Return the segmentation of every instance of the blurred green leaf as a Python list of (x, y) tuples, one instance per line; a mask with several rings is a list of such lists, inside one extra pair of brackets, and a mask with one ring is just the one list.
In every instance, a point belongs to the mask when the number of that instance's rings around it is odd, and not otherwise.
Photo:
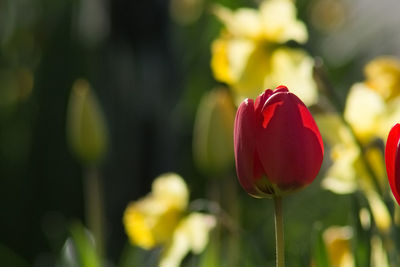
[(143, 250), (137, 247), (132, 246), (128, 241), (125, 245), (121, 255), (119, 264), (117, 265), (120, 267), (125, 267), (140, 266), (144, 261), (144, 255)]
[(101, 266), (101, 260), (98, 255), (96, 251), (95, 242), (92, 236), (88, 230), (79, 222), (73, 222), (70, 227), (71, 238), (67, 239), (63, 248), (62, 255), (62, 261), (61, 266), (66, 267), (97, 267)]
[(353, 246), (355, 261), (355, 266), (359, 267), (366, 266), (371, 266), (370, 257), (371, 259), (371, 232), (370, 228), (368, 229), (364, 229), (361, 222), (359, 214), (360, 214), (360, 211), (363, 207), (360, 199), (355, 196), (353, 198), (353, 220), (354, 237), (353, 240)]
[(323, 233), (321, 225), (317, 223), (314, 227), (314, 234), (312, 250), (312, 260), (315, 266), (316, 267), (330, 267), (330, 265), (328, 255), (325, 244), (324, 242), (322, 233)]
[(200, 259), (199, 267), (217, 267), (221, 266), (219, 258), (219, 256), (220, 248), (219, 250), (220, 242), (217, 238), (211, 238), (211, 239), (206, 249), (201, 256)]

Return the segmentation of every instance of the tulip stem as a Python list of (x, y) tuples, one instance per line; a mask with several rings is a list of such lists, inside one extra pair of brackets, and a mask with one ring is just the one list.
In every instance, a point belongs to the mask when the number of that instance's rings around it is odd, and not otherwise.
[(284, 240), (283, 217), (282, 202), (282, 198), (280, 197), (274, 197), (275, 220), (275, 224), (276, 244), (276, 267), (284, 267)]

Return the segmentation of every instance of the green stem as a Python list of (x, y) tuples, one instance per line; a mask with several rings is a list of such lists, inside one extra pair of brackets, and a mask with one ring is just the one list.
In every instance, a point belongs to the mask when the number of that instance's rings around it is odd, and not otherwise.
[(96, 244), (96, 249), (99, 257), (102, 258), (104, 255), (104, 223), (103, 200), (103, 195), (101, 179), (100, 175), (96, 167), (88, 167), (85, 172), (85, 191), (86, 213), (86, 218), (88, 225), (89, 230), (91, 231), (94, 237)]
[(275, 218), (275, 222), (276, 244), (276, 267), (284, 267), (284, 237), (283, 220), (282, 199), (281, 197), (274, 197)]

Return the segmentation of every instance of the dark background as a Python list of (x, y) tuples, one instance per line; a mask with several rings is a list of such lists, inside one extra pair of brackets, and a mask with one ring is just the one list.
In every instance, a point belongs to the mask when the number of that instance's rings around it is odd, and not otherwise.
[[(191, 146), (194, 115), (201, 95), (216, 85), (210, 70), (210, 43), (218, 35), (221, 25), (207, 9), (214, 1), (233, 8), (241, 6), (255, 6), (257, 2), (240, 0), (205, 1), (203, 13), (191, 23), (183, 24), (170, 16), (170, 2), (165, 0), (60, 1), (44, 0), (26, 0), (10, 1), (2, 0), (0, 4), (0, 194), (0, 253), (13, 253), (25, 261), (36, 266), (52, 266), (67, 236), (67, 224), (74, 219), (84, 220), (84, 205), (82, 177), (84, 169), (70, 151), (66, 139), (66, 112), (71, 86), (77, 78), (85, 78), (90, 82), (104, 111), (110, 134), (109, 150), (100, 168), (104, 184), (105, 206), (107, 221), (107, 242), (108, 258), (116, 263), (126, 240), (121, 219), (127, 203), (147, 193), (154, 178), (161, 173), (171, 171), (179, 173), (188, 181), (192, 198), (204, 197), (204, 190), (207, 180), (193, 164)], [(314, 56), (325, 58), (328, 73), (343, 100), (351, 83), (362, 79), (361, 66), (370, 58), (380, 53), (396, 54), (398, 39), (392, 38), (381, 47), (382, 40), (391, 35), (394, 28), (384, 27), (362, 34), (349, 36), (349, 42), (358, 44), (356, 50), (348, 52), (351, 57), (331, 62), (336, 53), (344, 54), (340, 49), (329, 50), (329, 43), (334, 46), (346, 32), (343, 26), (329, 32), (316, 28), (312, 23), (312, 1), (297, 1), (300, 17), (309, 25), (310, 41), (305, 48)], [(288, 201), (293, 211), (303, 202), (311, 201), (311, 196), (324, 195), (326, 203), (336, 202), (318, 209), (342, 212), (343, 208), (337, 203), (347, 203), (346, 197), (337, 197), (328, 192), (316, 193), (319, 189), (317, 184), (307, 193), (302, 194), (302, 202)], [(11, 77), (21, 69), (27, 70), (33, 77), (33, 89), (25, 95)], [(345, 18), (349, 24), (359, 21), (349, 5)], [(343, 222), (347, 220), (347, 213), (332, 217), (331, 222)], [(250, 199), (240, 191), (246, 205), (258, 205), (257, 200)], [(297, 227), (292, 235), (307, 234), (307, 228)], [(260, 226), (260, 219), (250, 224), (250, 231)], [(375, 6), (368, 0), (365, 10), (376, 10)], [(94, 1), (100, 8), (84, 6)], [(381, 43), (372, 38), (365, 41), (366, 37), (378, 36)], [(248, 213), (256, 218), (257, 212), (250, 209)], [(384, 1), (383, 7), (391, 6), (391, 1)], [(385, 19), (380, 18), (377, 25), (384, 25)], [(345, 51), (347, 43), (341, 43)], [(389, 12), (390, 8), (382, 8)]]

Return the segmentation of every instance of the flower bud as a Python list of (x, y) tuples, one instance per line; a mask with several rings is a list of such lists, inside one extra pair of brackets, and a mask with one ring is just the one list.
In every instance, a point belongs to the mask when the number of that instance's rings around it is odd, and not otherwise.
[(279, 86), (273, 91), (269, 89), (257, 97), (255, 102), (251, 99), (244, 100), (238, 109), (235, 120), (234, 131), (234, 145), (237, 175), (241, 186), (251, 195), (258, 198), (265, 197), (281, 196), (304, 187), (312, 182), (317, 175), (322, 163), (324, 149), (322, 139), (318, 128), (310, 112), (301, 100), (284, 86)]
[(194, 129), (193, 144), (194, 159), (200, 169), (207, 172), (220, 173), (225, 171), (231, 168), (233, 164), (233, 127), (235, 116), (235, 108), (232, 100), (227, 90), (217, 89), (209, 92), (202, 98), (198, 108)]
[(400, 125), (398, 122), (390, 131), (387, 140), (385, 151), (385, 157), (386, 169), (389, 182), (391, 190), (395, 198), (400, 206), (400, 148), (399, 144), (400, 138)]
[(86, 164), (98, 164), (101, 159), (103, 158), (107, 148), (107, 130), (103, 114), (96, 97), (92, 92), (89, 83), (85, 80), (79, 79), (74, 83), (70, 97), (67, 114), (67, 137), (72, 150), (79, 160)]

